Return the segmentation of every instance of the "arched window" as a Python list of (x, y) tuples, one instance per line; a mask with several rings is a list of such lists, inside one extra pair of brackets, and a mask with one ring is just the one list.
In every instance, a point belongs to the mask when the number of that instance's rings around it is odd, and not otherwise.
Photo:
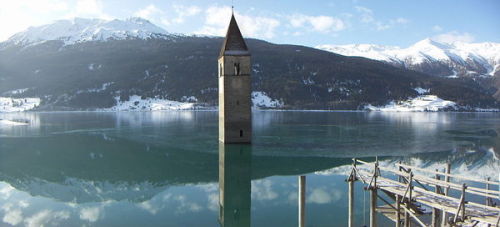
[(235, 73), (236, 76), (240, 75), (240, 63), (234, 63)]

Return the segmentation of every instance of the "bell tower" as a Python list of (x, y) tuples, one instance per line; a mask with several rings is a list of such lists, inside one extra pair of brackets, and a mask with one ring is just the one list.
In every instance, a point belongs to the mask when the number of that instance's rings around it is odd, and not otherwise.
[(231, 18), (227, 33), (225, 38), (218, 58), (219, 94), (219, 141), (223, 143), (251, 143), (252, 130), (251, 101), (251, 80), (250, 71), (251, 67), (250, 58), (250, 53), (244, 40), (233, 14)]

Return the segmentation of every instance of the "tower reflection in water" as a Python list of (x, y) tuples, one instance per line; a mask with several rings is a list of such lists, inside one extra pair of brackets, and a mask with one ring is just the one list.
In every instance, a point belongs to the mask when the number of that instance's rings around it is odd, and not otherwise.
[(251, 207), (251, 146), (248, 144), (227, 144), (219, 143), (219, 221), (221, 226), (230, 227), (250, 227)]

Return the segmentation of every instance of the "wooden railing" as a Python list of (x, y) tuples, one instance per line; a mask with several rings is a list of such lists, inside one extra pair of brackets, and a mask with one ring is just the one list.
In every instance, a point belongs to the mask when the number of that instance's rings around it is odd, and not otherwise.
[[(472, 209), (486, 209), (489, 211), (497, 212), (496, 226), (500, 220), (500, 208), (492, 202), (495, 199), (500, 199), (500, 190), (491, 190), (491, 186), (500, 187), (500, 182), (480, 179), (453, 174), (451, 174), (451, 169), (448, 163), (445, 172), (434, 171), (400, 163), (395, 164), (396, 169), (380, 166), (378, 160), (374, 162), (367, 162), (353, 158), (353, 167), (348, 181), (352, 181), (360, 180), (369, 186), (365, 188), (371, 190), (374, 199), (379, 198), (397, 211), (397, 217), (396, 226), (400, 225), (399, 208), (403, 208), (405, 217), (405, 227), (408, 223), (409, 215), (422, 226), (426, 226), (409, 208), (413, 200), (412, 196), (412, 192), (449, 201), (453, 204), (459, 204), (455, 208), (448, 206), (444, 206), (437, 202), (427, 202), (433, 209), (432, 226), (438, 226), (437, 220), (439, 215), (441, 215), (441, 225), (444, 226), (448, 220), (446, 218), (447, 213), (452, 213), (454, 217), (451, 224), (463, 221), (467, 218), (476, 222), (484, 221), (495, 224), (494, 217), (467, 217), (466, 206), (469, 214)], [(377, 187), (386, 190), (393, 190), (396, 200), (396, 205), (390, 204), (376, 193)], [(466, 194), (472, 194), (486, 198), (486, 204), (482, 204), (466, 200)], [(378, 187), (377, 180), (391, 183), (400, 187), (400, 191), (398, 192), (386, 187)], [(381, 171), (388, 172), (397, 176), (398, 180), (396, 181), (382, 176)], [(449, 196), (449, 189), (458, 191), (460, 194), (460, 198), (456, 198)], [(373, 171), (367, 172), (359, 168), (358, 163), (368, 165)], [(375, 220), (374, 212), (376, 203), (372, 201), (370, 216)], [(416, 174), (416, 172), (420, 172), (434, 175), (434, 177)], [(370, 226), (376, 226), (376, 221), (370, 220)], [(485, 184), (484, 188), (477, 187), (476, 184)], [(434, 187), (432, 191), (425, 186)], [(450, 182), (452, 178), (456, 182)], [(404, 194), (401, 188), (405, 188)], [(462, 184), (457, 183), (458, 179)]]

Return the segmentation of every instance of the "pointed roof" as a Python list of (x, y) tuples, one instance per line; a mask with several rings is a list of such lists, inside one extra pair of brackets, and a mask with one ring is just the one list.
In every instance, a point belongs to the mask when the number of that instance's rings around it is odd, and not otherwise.
[(227, 33), (221, 49), (219, 57), (226, 55), (238, 56), (245, 56), (250, 55), (246, 44), (242, 35), (235, 19), (234, 14), (233, 14), (231, 18), (231, 19)]

